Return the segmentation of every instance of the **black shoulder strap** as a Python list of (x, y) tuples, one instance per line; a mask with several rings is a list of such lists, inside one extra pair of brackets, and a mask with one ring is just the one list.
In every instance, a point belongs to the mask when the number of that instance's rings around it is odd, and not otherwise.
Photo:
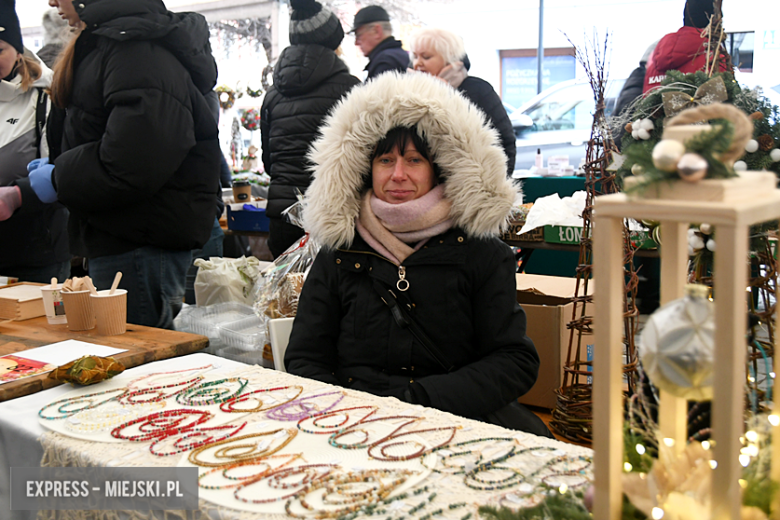
[(392, 290), (382, 285), (377, 279), (373, 279), (373, 287), (384, 303), (388, 306), (395, 321), (402, 329), (408, 328), (414, 337), (419, 341), (430, 356), (448, 373), (453, 371), (455, 367), (422, 329), (419, 325), (404, 307), (404, 305), (398, 302), (395, 294)]
[(46, 122), (47, 108), (47, 94), (41, 89), (39, 89), (36, 107), (36, 112), (35, 131), (36, 139), (35, 143), (36, 147), (36, 158), (41, 158), (41, 144), (43, 136), (43, 130)]

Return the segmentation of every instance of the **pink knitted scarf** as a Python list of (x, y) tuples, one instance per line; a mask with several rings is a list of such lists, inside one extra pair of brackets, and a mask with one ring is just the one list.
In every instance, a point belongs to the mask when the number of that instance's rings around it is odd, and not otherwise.
[[(429, 238), (440, 234), (451, 228), (452, 222), (449, 216), (451, 204), (444, 196), (444, 187), (440, 184), (421, 197), (405, 203), (391, 204), (378, 199), (370, 188), (362, 197), (359, 217), (356, 226), (358, 232), (368, 245), (397, 265), (401, 265), (403, 261), (415, 251), (421, 248)], [(413, 248), (410, 244), (415, 244)]]

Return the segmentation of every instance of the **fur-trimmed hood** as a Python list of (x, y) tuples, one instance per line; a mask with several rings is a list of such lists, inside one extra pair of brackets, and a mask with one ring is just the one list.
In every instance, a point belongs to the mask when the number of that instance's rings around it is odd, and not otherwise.
[(433, 160), (439, 167), (445, 187), (445, 196), (452, 204), (450, 218), (471, 237), (482, 237), (497, 234), (505, 227), (514, 202), (520, 195), (519, 189), (506, 176), (506, 161), (497, 132), (487, 124), (483, 113), (448, 85), (428, 74), (410, 72), (405, 74), (386, 73), (362, 86), (355, 87), (333, 110), (323, 124), (320, 137), (313, 143), (308, 156), (313, 164), (313, 181), (306, 193), (304, 216), (307, 231), (324, 247), (335, 248), (351, 244), (355, 234), (355, 222), (359, 213), (361, 192), (370, 173), (370, 157), (375, 146), (390, 130), (398, 126), (417, 126), (418, 132), (427, 140)]

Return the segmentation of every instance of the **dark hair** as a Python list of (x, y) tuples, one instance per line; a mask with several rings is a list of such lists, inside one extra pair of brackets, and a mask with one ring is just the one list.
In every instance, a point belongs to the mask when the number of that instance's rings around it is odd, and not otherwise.
[[(392, 129), (378, 142), (370, 157), (371, 165), (377, 157), (390, 152), (397, 146), (400, 153), (403, 155), (410, 140), (418, 152), (432, 165), (435, 180), (436, 184), (440, 182), (440, 171), (438, 166), (432, 158), (428, 144), (426, 139), (418, 134), (416, 126), (410, 127), (405, 127), (399, 126)], [(367, 185), (371, 187), (371, 172), (369, 171)]]

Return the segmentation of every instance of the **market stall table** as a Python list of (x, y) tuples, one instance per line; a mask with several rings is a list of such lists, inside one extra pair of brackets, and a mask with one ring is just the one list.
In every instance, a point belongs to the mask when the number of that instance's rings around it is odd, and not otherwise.
[[(75, 332), (68, 330), (67, 325), (49, 325), (45, 317), (41, 317), (28, 320), (0, 322), (0, 356), (19, 352), (71, 339), (118, 348), (126, 350), (114, 357), (128, 368), (163, 359), (189, 354), (208, 347), (208, 338), (200, 335), (129, 324), (124, 334), (111, 336), (101, 336), (97, 334), (97, 329)], [(48, 373), (0, 384), (0, 402), (37, 392), (61, 384), (48, 378)]]
[[(407, 518), (419, 519), (427, 515), (459, 520), (466, 517), (476, 517), (476, 508), (481, 504), (518, 501), (543, 482), (557, 488), (559, 479), (568, 479), (570, 487), (582, 488), (590, 481), (592, 452), (588, 449), (459, 417), (436, 410), (329, 385), (276, 371), (230, 361), (199, 352), (182, 358), (151, 363), (128, 371), (109, 382), (118, 387), (140, 379), (141, 374), (159, 374), (153, 378), (186, 369), (206, 369), (205, 380), (243, 377), (249, 381), (247, 388), (259, 393), (301, 387), (292, 399), (258, 412), (228, 418), (228, 424), (248, 423), (239, 435), (265, 435), (265, 431), (287, 436), (275, 456), (300, 455), (306, 464), (334, 466), (350, 475), (371, 469), (415, 473), (414, 481), (409, 481), (408, 497), (397, 502), (393, 509)], [(0, 466), (1, 512), (9, 512), (7, 492), (9, 468), (21, 466), (178, 467), (187, 466), (193, 452), (154, 457), (151, 442), (94, 442), (52, 431), (51, 421), (38, 419), (38, 410), (66, 396), (69, 388), (58, 387), (0, 404), (0, 441), (3, 448)], [(512, 484), (483, 487), (477, 479), (468, 484), (463, 473), (431, 471), (417, 458), (382, 459), (396, 452), (392, 444), (416, 438), (432, 447), (443, 441), (459, 444), (458, 452), (467, 452), (479, 442), (497, 442), (497, 438), (511, 445), (513, 450), (501, 465), (515, 464), (518, 471), (508, 477)], [(399, 437), (386, 443), (389, 452), (377, 450), (372, 457), (366, 449), (341, 449), (339, 443), (356, 442), (345, 437), (331, 443), (325, 430), (316, 431), (327, 435), (311, 435), (315, 430), (330, 427), (337, 433), (341, 420), (353, 422), (367, 413), (357, 411), (369, 407), (376, 410), (375, 418), (387, 419), (386, 428), (398, 428), (398, 420), (412, 416), (422, 420), (413, 421), (413, 437)], [(221, 519), (286, 519), (282, 501), (260, 505), (233, 500), (232, 490), (220, 497), (218, 491), (201, 485), (199, 508), (203, 518)], [(339, 414), (326, 424), (310, 422), (301, 427), (297, 408), (284, 412), (284, 406), (307, 399), (322, 408), (329, 404)], [(444, 450), (424, 462), (439, 470), (447, 469), (439, 462), (449, 456)], [(8, 515), (12, 520), (35, 518), (34, 512), (15, 511)], [(105, 511), (100, 518), (125, 518), (126, 512)], [(253, 499), (261, 498), (267, 490), (253, 489), (246, 495)], [(473, 452), (488, 458), (498, 456), (488, 448)], [(149, 518), (168, 518), (178, 513), (154, 512)], [(243, 402), (241, 407), (253, 408), (256, 402)], [(200, 467), (200, 475), (206, 475), (212, 468)], [(172, 406), (181, 407), (181, 400), (177, 396)], [(88, 511), (77, 518), (92, 518)], [(57, 406), (47, 410), (57, 414)], [(459, 463), (452, 459), (455, 470)], [(299, 414), (307, 418), (311, 412)], [(386, 514), (374, 518), (387, 518)]]

